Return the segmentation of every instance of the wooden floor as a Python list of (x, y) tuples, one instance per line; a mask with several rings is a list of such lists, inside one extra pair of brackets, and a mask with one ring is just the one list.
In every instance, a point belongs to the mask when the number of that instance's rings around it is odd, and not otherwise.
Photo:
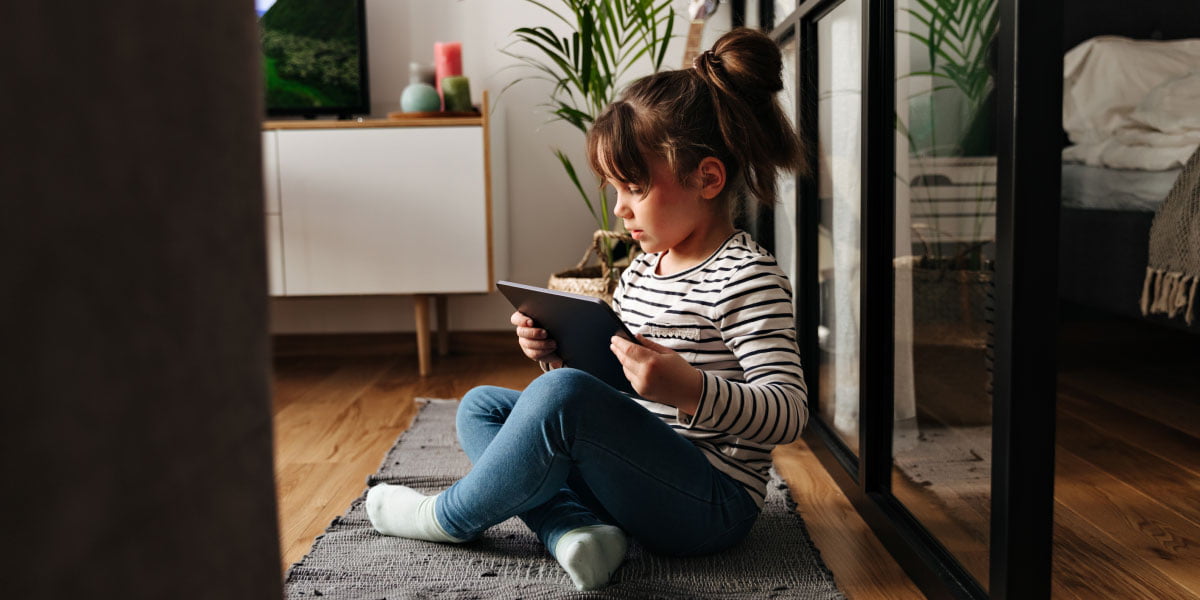
[[(452, 337), (452, 355), (436, 360), (433, 375), (421, 379), (417, 373), (415, 343), (407, 336), (284, 337), (276, 340), (274, 408), (276, 461), (283, 568), (303, 557), (317, 535), (364, 490), (367, 475), (374, 472), (388, 447), (412, 423), (415, 397), (459, 398), (472, 387), (486, 383), (521, 389), (541, 372), (518, 352), (512, 334), (463, 334)], [(883, 548), (803, 441), (776, 450), (776, 467), (787, 481), (816, 545), (849, 599), (918, 599), (924, 597)]]
[[(1054, 597), (1069, 599), (1200, 599), (1200, 344), (1200, 338), (1118, 321), (1097, 323), (1084, 320), (1065, 324), (1060, 337), (1059, 410), (1055, 512)], [(406, 336), (289, 337), (276, 340), (274, 416), (283, 568), (300, 559), (320, 532), (364, 490), (365, 479), (415, 414), (414, 397), (456, 398), (480, 383), (522, 388), (540, 371), (518, 353), (508, 334), (456, 334), (451, 355), (437, 360), (432, 377), (417, 376), (414, 342)], [(878, 542), (804, 442), (775, 450), (776, 467), (788, 482), (818, 548), (849, 598), (923, 598)]]
[(1054, 597), (1058, 598), (1200, 599), (1200, 337), (1123, 320), (1087, 318), (1066, 323), (1059, 334), (1059, 381), (1055, 497)]
[[(1055, 467), (1053, 597), (1067, 599), (1200, 599), (1200, 337), (1156, 326), (1111, 317), (1076, 315), (1065, 320), (1059, 332), (1058, 391)], [(913, 484), (903, 477), (893, 478), (896, 494), (973, 575), (983, 579), (988, 573), (989, 498), (963, 494), (952, 486), (935, 489)]]

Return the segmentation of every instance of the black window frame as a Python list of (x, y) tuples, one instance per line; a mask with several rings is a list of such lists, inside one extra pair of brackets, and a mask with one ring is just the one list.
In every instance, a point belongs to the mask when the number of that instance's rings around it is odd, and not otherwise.
[[(844, 1), (862, 2), (862, 239), (859, 445), (857, 457), (815, 412), (805, 439), (865, 520), (913, 580), (930, 598), (1050, 598), (1053, 533), (1054, 436), (1056, 396), (1057, 263), (1044, 257), (1057, 257), (1060, 167), (1059, 144), (1061, 117), (1063, 5), (1056, 1), (1034, 4), (1028, 0), (998, 0), (997, 147), (997, 247), (991, 503), (988, 592), (892, 493), (893, 344), (894, 162), (894, 10), (894, 0), (800, 0), (790, 15), (773, 15), (773, 2), (760, 0), (760, 17), (781, 46), (796, 36), (796, 122), (809, 138), (817, 133), (817, 20)], [(820, 316), (817, 270), (817, 227), (821, 216), (815, 176), (797, 181), (796, 257), (797, 333), (813, 399), (820, 396), (820, 381), (812, 367), (819, 363), (816, 329)], [(744, 2), (734, 3), (734, 26), (744, 23)], [(817, 169), (817, 142), (808, 144), (809, 162)]]

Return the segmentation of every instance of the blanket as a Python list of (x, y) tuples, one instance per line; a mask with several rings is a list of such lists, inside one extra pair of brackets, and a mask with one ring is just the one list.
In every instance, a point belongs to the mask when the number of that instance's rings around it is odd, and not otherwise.
[(1064, 55), (1063, 126), (1073, 144), (1063, 150), (1063, 161), (1121, 169), (1166, 170), (1181, 167), (1200, 145), (1200, 116), (1195, 109), (1200, 100), (1200, 39), (1162, 41), (1136, 40), (1115, 36), (1100, 36), (1083, 42)]
[(1142, 314), (1166, 314), (1170, 319), (1182, 315), (1189, 326), (1193, 325), (1198, 284), (1200, 280), (1200, 149), (1192, 154), (1165, 200), (1156, 212), (1150, 231), (1148, 264), (1140, 304)]

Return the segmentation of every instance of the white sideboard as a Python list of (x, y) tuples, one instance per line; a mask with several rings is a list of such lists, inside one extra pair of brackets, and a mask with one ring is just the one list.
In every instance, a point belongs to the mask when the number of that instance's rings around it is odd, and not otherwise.
[(263, 145), (270, 294), (277, 296), (413, 295), (421, 374), (430, 372), (429, 300), (438, 299), (439, 347), (445, 353), (445, 294), (488, 293), (497, 279), (505, 278), (508, 260), (506, 183), (503, 155), (503, 119), (489, 119), (486, 94), (482, 116), (474, 117), (348, 121), (277, 121), (264, 123)]

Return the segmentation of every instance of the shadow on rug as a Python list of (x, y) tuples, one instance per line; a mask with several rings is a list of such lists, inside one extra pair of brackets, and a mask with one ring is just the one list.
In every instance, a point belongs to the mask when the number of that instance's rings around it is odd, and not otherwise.
[[(503, 599), (614, 598), (709, 598), (713, 599), (766, 598), (844, 599), (813, 544), (783, 482), (775, 475), (770, 483), (764, 511), (746, 539), (730, 550), (710, 556), (675, 558), (648, 553), (632, 539), (627, 557), (606, 588), (585, 593), (576, 590), (565, 572), (526, 527), (515, 518), (495, 526), (474, 541), (459, 545), (438, 544), (379, 535), (370, 525), (363, 506), (365, 492), (317, 538), (310, 552), (286, 572), (285, 591), (288, 598), (370, 599), (469, 598)], [(368, 479), (368, 486), (383, 482), (403, 484), (433, 494), (449, 486), (468, 471), (471, 464), (456, 442), (454, 424), (457, 400), (429, 400), (387, 455), (377, 473)]]

